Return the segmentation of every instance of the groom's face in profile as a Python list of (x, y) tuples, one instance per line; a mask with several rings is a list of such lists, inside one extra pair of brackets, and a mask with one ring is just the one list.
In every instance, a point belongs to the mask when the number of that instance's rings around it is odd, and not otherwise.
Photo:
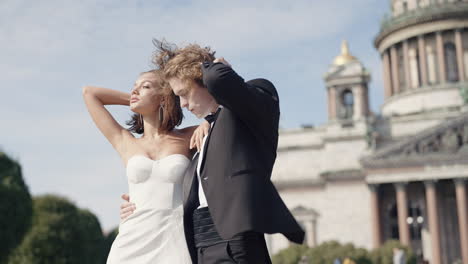
[(216, 106), (216, 102), (209, 92), (207, 88), (201, 86), (193, 80), (184, 80), (175, 77), (168, 80), (170, 86), (175, 95), (180, 97), (180, 101), (181, 107), (186, 109), (199, 118), (202, 118), (211, 113), (212, 108)]

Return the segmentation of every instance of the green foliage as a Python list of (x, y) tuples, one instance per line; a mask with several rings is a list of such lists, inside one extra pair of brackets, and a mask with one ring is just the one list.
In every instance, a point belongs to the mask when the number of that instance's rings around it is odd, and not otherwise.
[(118, 233), (118, 227), (112, 230), (105, 236), (104, 240), (103, 253), (105, 257), (106, 259), (110, 251), (112, 244), (116, 237)]
[(79, 216), (78, 219), (80, 223), (79, 226), (83, 235), (84, 252), (82, 263), (96, 264), (105, 263), (107, 255), (104, 251), (105, 241), (100, 224), (97, 218), (94, 214), (89, 211), (81, 208), (78, 212)]
[(460, 94), (464, 102), (464, 104), (468, 104), (468, 87), (466, 85), (462, 85), (460, 88)]
[(406, 256), (407, 264), (415, 264), (416, 262), (416, 257), (412, 250), (406, 246), (402, 245), (399, 241), (393, 240), (389, 240), (381, 247), (372, 251), (371, 255), (372, 263), (375, 264), (393, 264), (393, 249), (395, 248), (399, 248), (404, 250)]
[(32, 215), (32, 200), (28, 189), (24, 182), (21, 170), (21, 166), (2, 152), (0, 152), (0, 235), (1, 239), (0, 256), (0, 264), (5, 263), (9, 254), (21, 241), (24, 235), (30, 227)]
[(329, 242), (325, 242), (314, 248), (309, 248), (305, 246), (294, 245), (281, 251), (272, 258), (273, 263), (278, 264), (297, 264), (301, 260), (302, 256), (306, 256), (307, 262), (305, 263), (314, 264), (331, 264), (336, 258), (340, 258), (342, 260), (347, 257), (353, 260), (358, 264), (372, 264), (370, 257), (366, 249), (360, 248), (356, 248), (350, 243), (343, 245), (335, 241), (331, 241)]
[(308, 255), (309, 259), (309, 263), (314, 264), (327, 264), (332, 263), (337, 258), (342, 260), (347, 257), (353, 260), (358, 264), (371, 264), (370, 258), (366, 249), (356, 248), (350, 243), (343, 245), (334, 240), (329, 242), (325, 242), (316, 247), (309, 250)]
[(305, 263), (312, 264), (331, 264), (337, 257), (343, 261), (346, 258), (350, 258), (357, 264), (393, 264), (393, 248), (399, 248), (404, 250), (408, 264), (416, 264), (416, 257), (412, 250), (407, 247), (402, 245), (399, 241), (391, 240), (385, 243), (382, 247), (374, 250), (370, 253), (365, 248), (356, 248), (350, 243), (342, 245), (338, 242), (334, 241), (325, 242), (312, 249), (302, 245), (294, 245), (281, 251), (272, 257), (273, 264), (297, 264), (301, 259), (303, 255), (306, 259)]
[(100, 226), (95, 216), (87, 210), (80, 210), (67, 199), (51, 195), (44, 195), (33, 199), (33, 221), (32, 226), (19, 247), (11, 254), (9, 264), (42, 264), (51, 263), (58, 264), (103, 263), (102, 249), (103, 239)]
[(298, 263), (302, 256), (306, 254), (309, 249), (307, 246), (294, 244), (286, 249), (282, 250), (272, 257), (272, 262), (275, 264), (287, 264), (294, 263), (294, 264)]

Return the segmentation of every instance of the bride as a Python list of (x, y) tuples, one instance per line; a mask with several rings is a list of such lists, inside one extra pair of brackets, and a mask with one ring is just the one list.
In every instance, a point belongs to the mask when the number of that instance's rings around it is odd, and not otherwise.
[[(174, 128), (181, 123), (183, 116), (178, 99), (163, 80), (161, 74), (157, 69), (141, 74), (136, 81), (130, 94), (110, 89), (91, 86), (84, 86), (83, 91), (83, 96), (88, 110), (95, 124), (119, 154), (126, 167), (126, 172), (131, 200), (136, 208), (133, 214), (121, 221), (118, 235), (113, 243), (106, 264), (121, 264), (130, 263), (134, 264), (159, 263), (184, 264), (191, 262), (184, 236), (182, 198), (182, 178), (192, 156), (191, 148), (200, 146), (201, 140), (207, 131), (203, 126), (198, 129), (191, 127), (180, 129)], [(119, 125), (103, 105), (129, 105), (134, 114), (128, 124), (130, 128), (126, 129)], [(131, 133), (142, 134), (141, 138), (137, 138)]]

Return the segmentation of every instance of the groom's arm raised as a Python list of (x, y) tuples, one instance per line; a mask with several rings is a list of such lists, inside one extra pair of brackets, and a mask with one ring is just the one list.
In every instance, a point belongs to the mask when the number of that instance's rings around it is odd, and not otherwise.
[[(279, 100), (275, 88), (269, 81), (259, 78), (255, 85), (251, 85), (245, 82), (243, 78), (239, 76), (223, 58), (218, 58), (212, 63), (203, 63), (202, 66), (204, 84), (210, 93), (216, 100), (220, 104), (234, 112), (242, 121), (252, 128), (270, 128), (272, 124), (276, 123), (279, 116)], [(269, 86), (267, 90), (265, 86)]]

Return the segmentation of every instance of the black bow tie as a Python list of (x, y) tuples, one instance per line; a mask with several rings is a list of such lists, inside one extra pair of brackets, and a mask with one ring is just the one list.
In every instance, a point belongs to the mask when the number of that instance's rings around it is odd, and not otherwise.
[(214, 122), (215, 118), (215, 114), (210, 114), (206, 116), (205, 115), (205, 120), (209, 122), (210, 124)]
[(214, 113), (208, 114), (208, 115), (204, 117), (206, 121), (208, 121), (210, 124), (214, 122), (216, 118), (216, 117), (219, 112), (221, 108), (218, 108), (216, 112)]

